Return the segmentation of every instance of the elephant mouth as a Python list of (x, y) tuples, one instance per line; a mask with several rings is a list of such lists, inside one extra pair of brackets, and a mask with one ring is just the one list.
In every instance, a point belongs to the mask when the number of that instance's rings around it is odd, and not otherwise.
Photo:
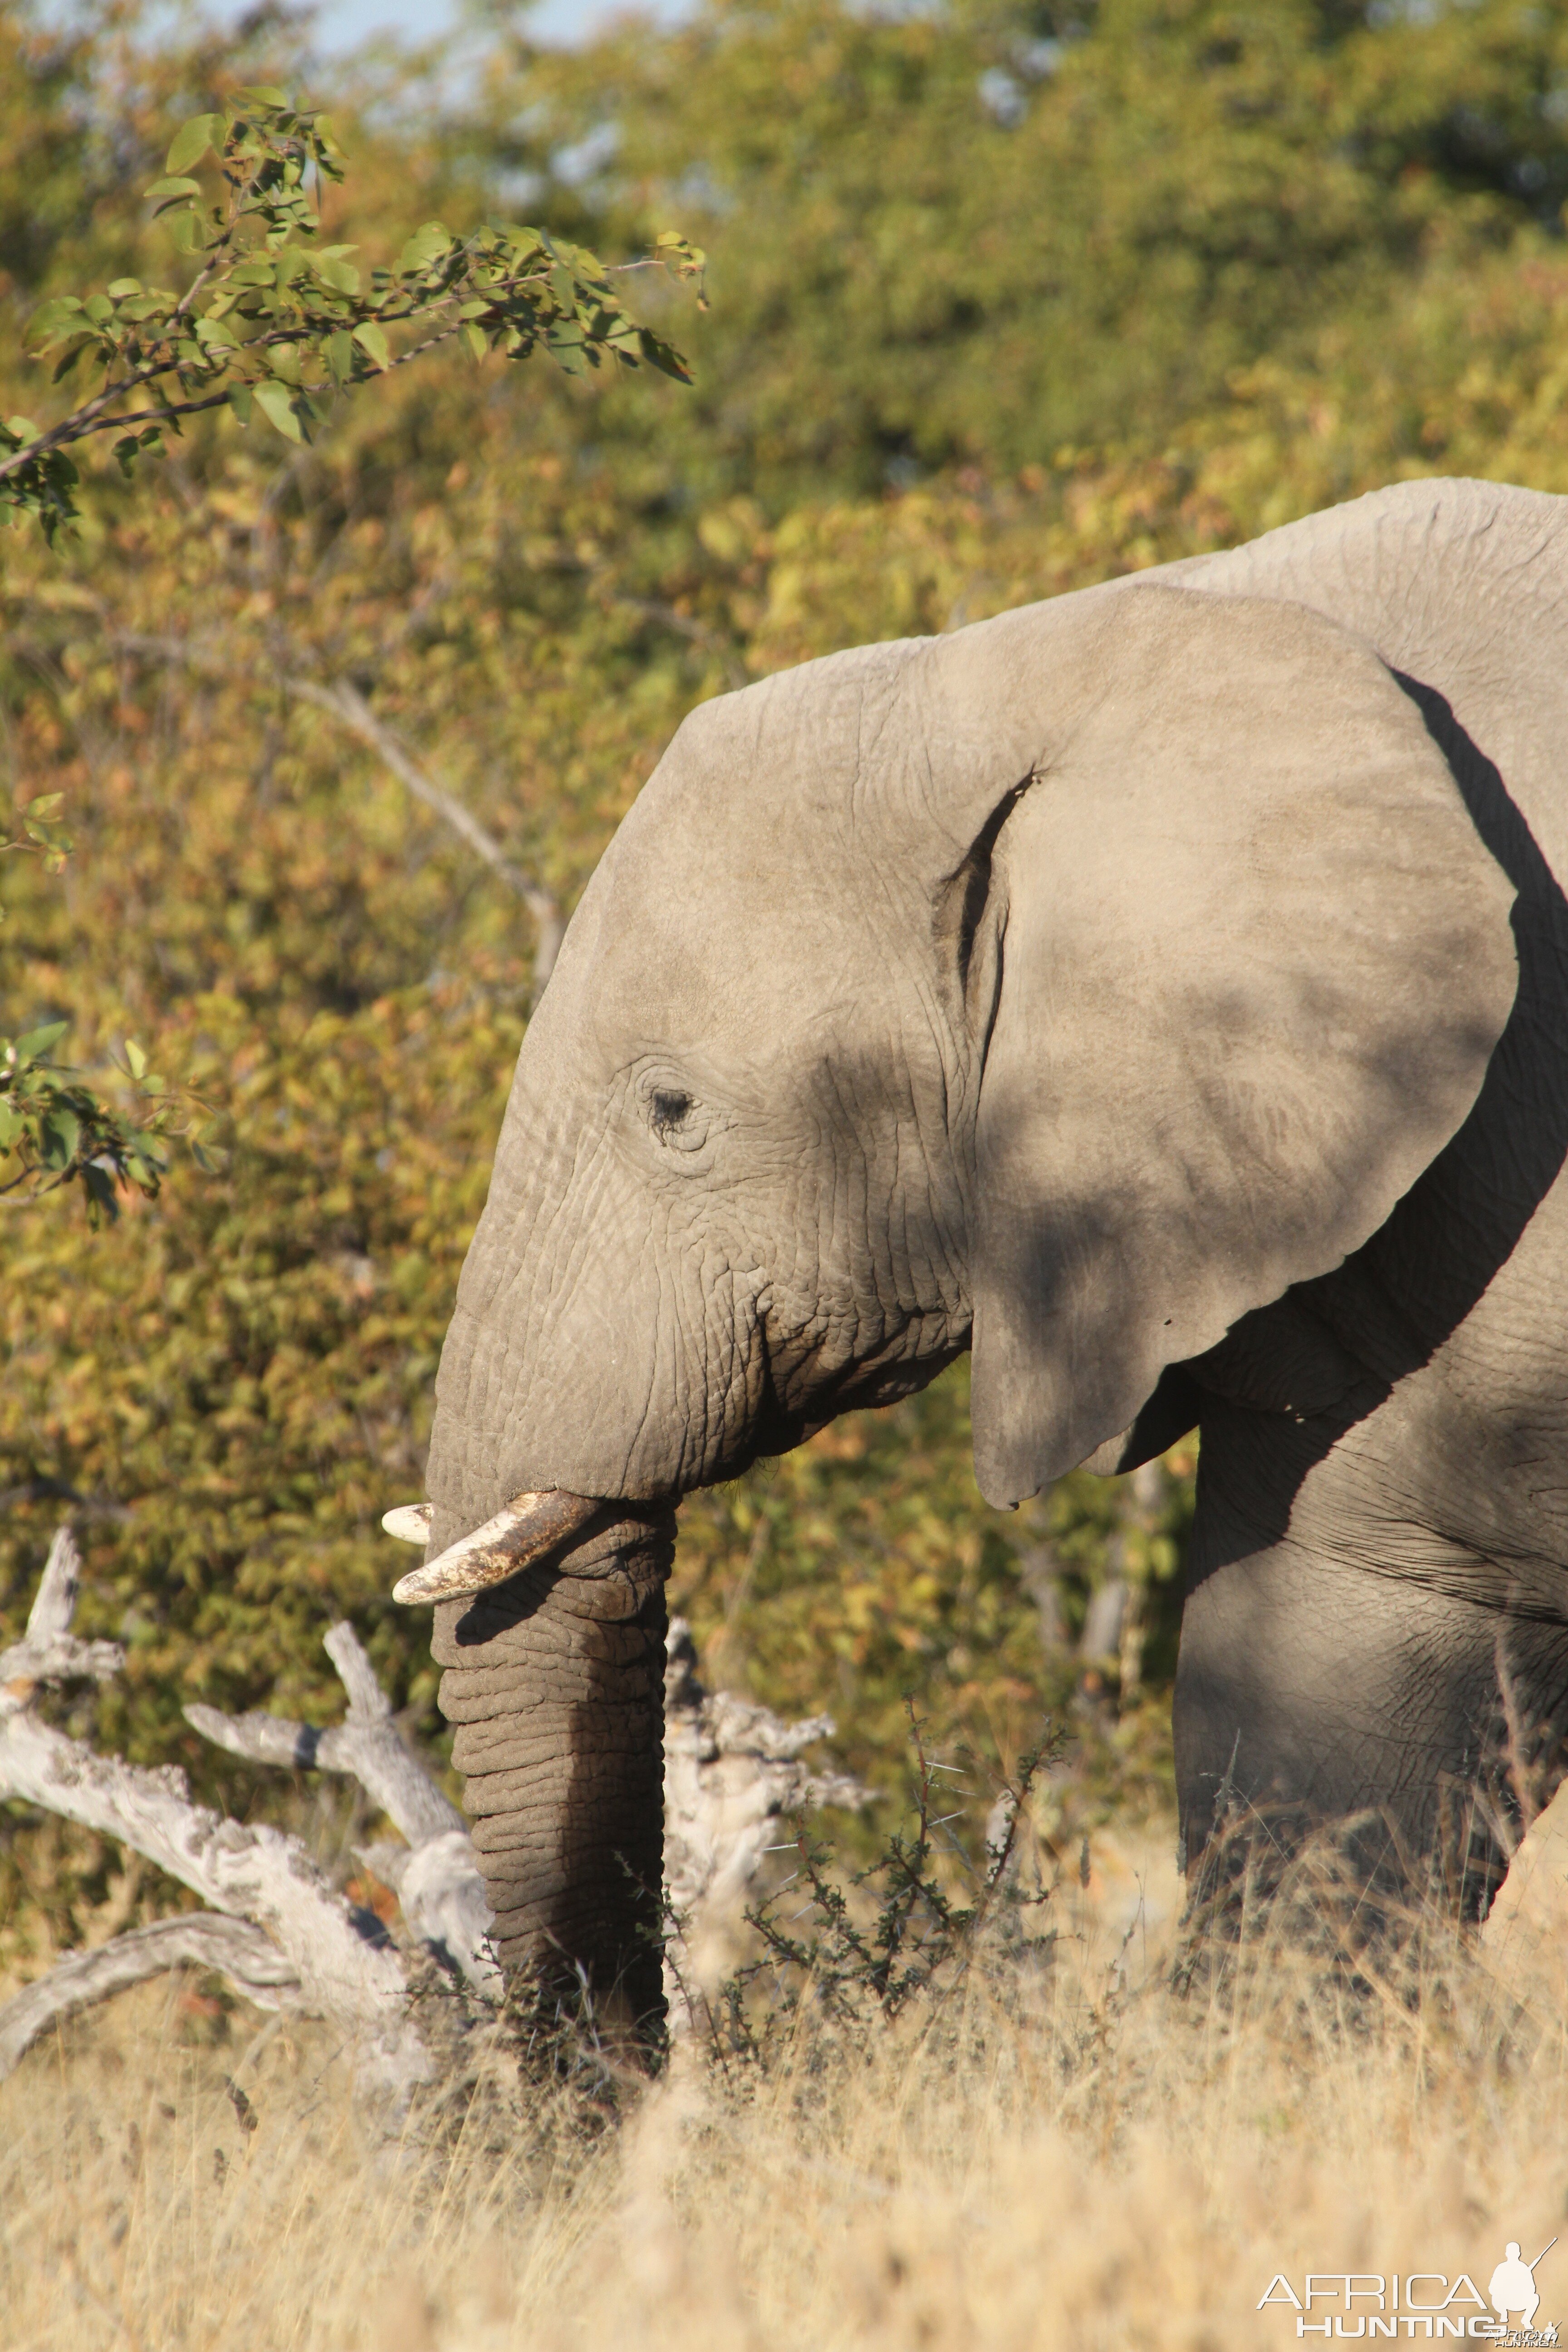
[[(584, 1534), (590, 1523), (607, 1511), (626, 1507), (560, 1489), (518, 1494), (496, 1516), (400, 1580), (394, 1589), (394, 1600), (407, 1605), (428, 1604), (472, 1594), (506, 1581), (572, 1538)], [(427, 1506), (411, 1506), (388, 1512), (382, 1522), (387, 1532), (407, 1541), (426, 1542), (431, 1516)]]

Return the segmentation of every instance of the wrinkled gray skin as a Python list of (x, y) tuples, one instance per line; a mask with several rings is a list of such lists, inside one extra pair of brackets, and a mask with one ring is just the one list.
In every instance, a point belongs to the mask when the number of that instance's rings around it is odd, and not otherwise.
[(1297, 1821), (1375, 1808), (1405, 1863), (1440, 1859), (1473, 1915), (1500, 1880), (1521, 1757), (1552, 1780), (1568, 1716), (1568, 501), (1468, 482), (1414, 482), (1308, 520), (1247, 547), (1032, 607), (950, 635), (836, 655), (703, 706), (685, 722), (587, 888), (521, 1055), (487, 1210), (468, 1256), (442, 1362), (428, 1477), (437, 1550), (522, 1490), (559, 1486), (621, 1507), (564, 1558), (437, 1614), (437, 1649), (508, 1968), (584, 1972), (640, 2016), (658, 2010), (658, 1967), (639, 1937), (659, 1874), (659, 1654), (673, 1503), (849, 1407), (901, 1396), (972, 1348), (975, 1475), (991, 1503), (1010, 1506), (1079, 1462), (1126, 1469), (1199, 1423), (1202, 1468), (1174, 1708), (1182, 1833), (1191, 1867), (1226, 1805), (1248, 1799)]

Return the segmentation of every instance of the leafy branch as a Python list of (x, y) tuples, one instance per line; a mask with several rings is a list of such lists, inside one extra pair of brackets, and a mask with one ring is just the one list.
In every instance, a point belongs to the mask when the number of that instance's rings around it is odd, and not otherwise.
[[(73, 845), (71, 837), (59, 822), (58, 813), (63, 803), (64, 793), (57, 793), (34, 798), (20, 814), (22, 833), (0, 840), (0, 855), (15, 852), (41, 856), (47, 873), (59, 874)], [(4, 908), (0, 907), (0, 921), (4, 921)]]
[[(678, 351), (627, 314), (611, 280), (654, 268), (701, 281), (703, 254), (673, 232), (661, 235), (647, 258), (615, 268), (537, 227), (485, 226), (459, 238), (437, 220), (417, 229), (391, 268), (360, 268), (353, 245), (320, 245), (319, 197), (325, 182), (342, 180), (343, 162), (325, 115), (290, 107), (281, 90), (256, 87), (184, 123), (168, 151), (165, 176), (146, 192), (196, 270), (183, 294), (123, 277), (85, 299), (67, 294), (40, 305), (26, 331), (37, 353), (58, 352), (56, 384), (81, 364), (103, 371), (103, 386), (47, 430), (21, 415), (0, 424), (0, 520), (32, 515), (50, 541), (77, 514), (78, 472), (67, 450), (95, 435), (115, 432), (114, 453), (127, 477), (142, 457), (164, 454), (163, 434), (189, 415), (226, 405), (244, 425), (258, 413), (289, 440), (306, 442), (341, 394), (454, 340), (478, 362), (491, 351), (520, 362), (542, 346), (570, 374), (605, 364), (649, 365), (685, 383), (690, 375)], [(221, 184), (221, 200), (210, 203), (194, 170), (201, 164)]]
[[(136, 1128), (93, 1093), (71, 1068), (55, 1064), (52, 1053), (69, 1024), (62, 1021), (47, 1024), (14, 1040), (0, 1037), (0, 1198), (16, 1193), (29, 1200), (78, 1181), (83, 1187), (90, 1222), (113, 1221), (118, 1213), (117, 1187), (155, 1198), (168, 1163), (162, 1145), (178, 1128), (180, 1099), (152, 1070), (140, 1045), (127, 1041), (125, 1075), (150, 1111), (144, 1125)], [(198, 1163), (209, 1171), (217, 1164), (205, 1139), (191, 1144)]]
[[(84, 1189), (89, 1219), (95, 1224), (118, 1216), (117, 1187), (155, 1197), (167, 1165), (162, 1148), (166, 1139), (187, 1127), (181, 1095), (151, 1070), (141, 1045), (127, 1040), (122, 1075), (134, 1088), (147, 1115), (136, 1127), (91, 1092), (73, 1068), (55, 1063), (54, 1051), (69, 1024), (63, 1021), (46, 1024), (15, 1039), (0, 1036), (0, 1195), (31, 1199), (79, 1181)], [(0, 839), (0, 852), (38, 856), (50, 874), (60, 873), (74, 845), (58, 814), (65, 796), (58, 793), (35, 798), (16, 812), (22, 831)], [(215, 1129), (210, 1123), (190, 1147), (198, 1165), (209, 1173), (220, 1163), (212, 1147)]]

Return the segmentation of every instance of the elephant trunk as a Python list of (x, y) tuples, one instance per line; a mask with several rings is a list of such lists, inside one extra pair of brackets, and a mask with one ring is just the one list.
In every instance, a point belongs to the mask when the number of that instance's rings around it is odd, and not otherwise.
[(661, 1955), (663, 1694), (667, 1615), (663, 1589), (674, 1557), (674, 1510), (652, 1509), (605, 1518), (501, 1584), (437, 1606), (432, 1653), (444, 1670), (439, 1704), (456, 1728), (454, 1750), (491, 1907), (498, 1956), (509, 1980), (569, 1991), (585, 1982), (599, 2017), (645, 2035), (660, 2031), (664, 2013)]

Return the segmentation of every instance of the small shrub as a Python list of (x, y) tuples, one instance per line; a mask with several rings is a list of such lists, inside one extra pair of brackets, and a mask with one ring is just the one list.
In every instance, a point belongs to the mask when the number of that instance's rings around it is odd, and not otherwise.
[[(798, 1831), (796, 1869), (745, 1916), (763, 1949), (721, 1986), (707, 2019), (714, 2060), (766, 2071), (804, 2024), (821, 2030), (849, 2051), (863, 2052), (871, 2037), (910, 2014), (932, 2024), (976, 1971), (994, 1986), (1049, 1959), (1056, 1937), (1034, 1925), (1052, 1892), (1021, 1870), (1020, 1831), (1039, 1773), (1062, 1754), (1063, 1736), (1048, 1725), (997, 1793), (983, 1853), (977, 1856), (951, 1826), (969, 1810), (963, 1802), (943, 1812), (945, 1801), (969, 1791), (943, 1786), (958, 1770), (933, 1759), (911, 1702), (909, 1712), (916, 1801), (910, 1822), (892, 1832), (874, 1863), (843, 1879), (829, 1848)], [(784, 1916), (784, 1901), (805, 1894), (799, 1907)]]

